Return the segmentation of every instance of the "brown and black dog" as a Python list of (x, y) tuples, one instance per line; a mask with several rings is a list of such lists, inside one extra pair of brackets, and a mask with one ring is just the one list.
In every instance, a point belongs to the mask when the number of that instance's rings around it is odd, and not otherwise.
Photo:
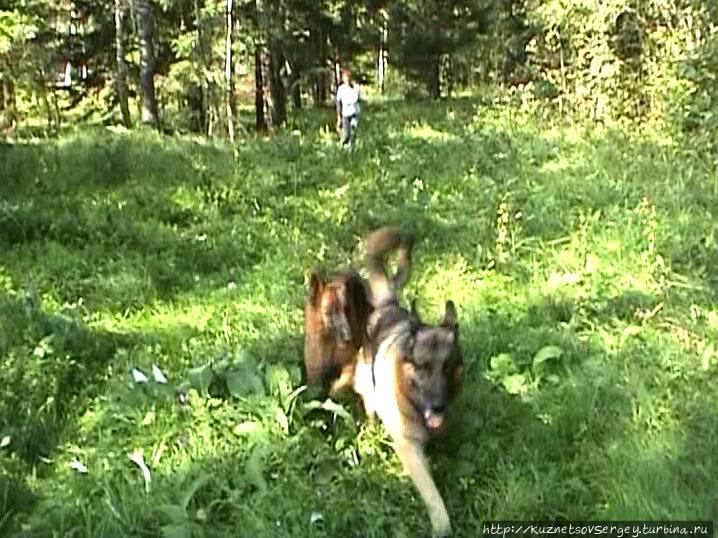
[(461, 389), (463, 381), (463, 364), (459, 342), (457, 315), (453, 302), (447, 300), (443, 320), (437, 325), (424, 324), (414, 310), (408, 311), (400, 307), (398, 293), (405, 279), (392, 279), (387, 276), (385, 265), (387, 256), (394, 251), (398, 251), (400, 259), (408, 263), (414, 239), (393, 228), (383, 228), (368, 236), (367, 252), (369, 301), (373, 309), (367, 320), (367, 332), (363, 353), (359, 354), (353, 377), (353, 389), (361, 396), (368, 415), (377, 414), (393, 439), (396, 452), (420, 494), (429, 512), (433, 535), (442, 537), (451, 534), (451, 524), (444, 502), (431, 476), (424, 450), (427, 441), (444, 430), (448, 405)]
[[(353, 384), (353, 376), (357, 355), (365, 342), (368, 317), (373, 309), (369, 301), (367, 284), (356, 271), (348, 270), (328, 280), (323, 279), (318, 270), (314, 268), (309, 277), (309, 292), (304, 309), (304, 335), (305, 339), (304, 358), (308, 385), (329, 393), (333, 397), (340, 395), (345, 389), (350, 389)], [(410, 248), (398, 260), (397, 273), (391, 278), (394, 285), (400, 288), (406, 282), (410, 268)]]
[[(459, 344), (457, 315), (453, 302), (447, 301), (443, 320), (437, 325), (426, 324), (420, 318), (413, 302), (410, 311), (400, 307), (398, 293), (408, 278), (414, 239), (394, 228), (383, 228), (369, 235), (367, 247), (368, 282), (354, 272), (346, 272), (328, 281), (323, 280), (315, 269), (310, 276), (310, 290), (305, 306), (305, 362), (308, 384), (321, 387), (334, 397), (350, 386), (361, 396), (368, 416), (378, 415), (393, 439), (396, 452), (413, 481), (428, 509), (434, 536), (448, 536), (451, 531), (450, 520), (442, 498), (431, 476), (424, 451), (427, 441), (445, 431), (447, 406), (461, 390), (463, 381), (463, 363)], [(398, 255), (398, 272), (391, 278), (386, 271), (387, 256), (396, 251)]]
[(315, 268), (310, 275), (309, 294), (305, 303), (304, 316), (304, 334), (305, 338), (304, 357), (308, 385), (329, 392), (331, 396), (337, 396), (344, 389), (352, 386), (353, 374), (357, 354), (364, 343), (367, 320), (371, 310), (364, 281), (355, 271), (347, 271), (329, 280), (324, 280)]

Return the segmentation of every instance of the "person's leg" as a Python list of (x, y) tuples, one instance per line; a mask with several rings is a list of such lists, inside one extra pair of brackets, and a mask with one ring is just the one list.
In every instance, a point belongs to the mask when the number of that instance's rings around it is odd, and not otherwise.
[(349, 146), (353, 149), (355, 145), (356, 134), (356, 130), (358, 125), (358, 116), (355, 115), (350, 118), (350, 133)]
[(342, 128), (341, 145), (345, 147), (350, 144), (351, 134), (351, 117), (342, 117)]

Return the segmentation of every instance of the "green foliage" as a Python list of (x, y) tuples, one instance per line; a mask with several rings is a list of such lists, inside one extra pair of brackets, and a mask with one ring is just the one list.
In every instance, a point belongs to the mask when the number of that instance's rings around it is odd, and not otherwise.
[[(487, 0), (424, 1), (394, 0), (389, 2), (280, 0), (234, 2), (235, 97), (240, 107), (239, 121), (248, 131), (255, 121), (246, 111), (265, 95), (263, 108), (277, 108), (290, 96), (297, 110), (310, 94), (315, 104), (322, 105), (332, 90), (336, 62), (351, 67), (371, 95), (380, 45), (388, 57), (385, 88), (393, 95), (442, 97), (464, 88), (490, 93), (498, 86), (509, 88), (514, 105), (549, 116), (555, 114), (603, 122), (669, 123), (676, 135), (685, 134), (713, 147), (712, 132), (715, 125), (716, 9), (711, 3), (694, 0), (580, 0), (515, 0), (499, 2)], [(118, 123), (115, 71), (113, 2), (67, 2), (55, 5), (44, 0), (10, 3), (0, 13), (0, 52), (1, 76), (0, 123), (10, 131), (19, 123), (22, 134), (54, 134), (69, 122)], [(224, 100), (225, 2), (181, 1), (160, 1), (156, 15), (158, 38), (155, 82), (165, 130), (224, 137), (227, 121)], [(137, 106), (139, 61), (133, 11), (128, 10), (124, 26), (131, 109)], [(72, 86), (58, 89), (67, 61), (75, 68)], [(264, 72), (263, 94), (255, 93), (256, 53)], [(88, 79), (79, 80), (77, 69), (82, 62), (90, 68)]]
[[(238, 536), (352, 536), (417, 536), (427, 533), (426, 514), (380, 426), (364, 425), (352, 401), (313, 400), (302, 385), (302, 308), (307, 270), (317, 264), (330, 271), (352, 264), (361, 267), (366, 233), (382, 223), (401, 222), (415, 230), (419, 239), (405, 298), (416, 297), (423, 318), (437, 320), (447, 297), (457, 302), (466, 364), (466, 389), (458, 401), (453, 434), (431, 449), (432, 467), (459, 536), (471, 537), (486, 519), (714, 519), (717, 463), (718, 284), (715, 216), (718, 211), (707, 155), (663, 131), (549, 122), (507, 105), (500, 95), (494, 100), (448, 100), (430, 104), (370, 103), (361, 124), (357, 152), (346, 155), (329, 129), (333, 117), (321, 111), (297, 114), (290, 130), (265, 138), (247, 138), (236, 148), (199, 137), (168, 137), (142, 130), (83, 129), (57, 139), (5, 145), (0, 150), (0, 249), (0, 443), (0, 529), (3, 536)], [(167, 382), (154, 379), (153, 365), (161, 370)], [(149, 379), (135, 382), (134, 369)]]
[(452, 55), (473, 45), (481, 32), (485, 30), (487, 10), (485, 3), (473, 0), (415, 2), (390, 2), (388, 6), (390, 27), (389, 34), (392, 57), (407, 75), (421, 84), (425, 92), (433, 97), (440, 97), (442, 88), (442, 64)]
[(676, 85), (672, 96), (676, 105), (673, 113), (679, 125), (689, 132), (691, 136), (700, 135), (706, 136), (710, 144), (715, 148), (715, 141), (712, 135), (718, 125), (718, 118), (715, 111), (718, 94), (716, 90), (716, 73), (718, 69), (718, 32), (712, 24), (704, 33), (696, 47), (687, 54), (681, 65), (680, 71), (682, 80), (680, 85)]
[(518, 54), (513, 46), (506, 50), (508, 73), (504, 72), (504, 80), (517, 82), (516, 93), (523, 105), (540, 109), (548, 101), (562, 114), (578, 115), (602, 121), (629, 119), (676, 121), (680, 129), (709, 125), (712, 117), (709, 107), (713, 100), (715, 85), (709, 80), (714, 37), (710, 7), (701, 2), (681, 1), (670, 2), (656, 1), (635, 3), (626, 0), (567, 2), (520, 2), (526, 8), (508, 18), (514, 27), (507, 34), (525, 45), (525, 55)]

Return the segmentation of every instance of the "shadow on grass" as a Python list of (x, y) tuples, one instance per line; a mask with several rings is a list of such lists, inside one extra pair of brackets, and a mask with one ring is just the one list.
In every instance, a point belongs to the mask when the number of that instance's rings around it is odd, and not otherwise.
[[(101, 393), (104, 377), (117, 349), (131, 344), (134, 340), (133, 336), (88, 328), (75, 314), (51, 314), (46, 312), (36, 298), (7, 298), (0, 303), (3, 332), (2, 352), (3, 358), (2, 377), (5, 388), (0, 415), (0, 430), (11, 438), (13, 452), (25, 463), (33, 465), (50, 456), (67, 424), (68, 417), (73, 416), (76, 409), (82, 409), (90, 398)], [(36, 343), (33, 353), (29, 353), (28, 343)]]
[[(539, 302), (538, 311), (515, 318), (501, 313), (479, 313), (462, 320), (462, 337), (468, 368), (466, 388), (458, 403), (452, 435), (431, 449), (434, 475), (451, 513), (458, 537), (473, 537), (485, 519), (580, 519), (690, 517), (686, 507), (693, 506), (693, 517), (711, 517), (715, 498), (710, 486), (718, 475), (717, 464), (706, 456), (718, 444), (712, 395), (695, 394), (690, 414), (679, 421), (674, 442), (664, 445), (656, 442), (656, 432), (634, 424), (636, 396), (633, 383), (652, 370), (626, 368), (631, 356), (612, 356), (602, 347), (558, 328), (567, 315)], [(218, 444), (214, 456), (193, 457), (190, 453), (157, 475), (147, 498), (130, 493), (143, 490), (137, 473), (96, 477), (111, 504), (94, 500), (84, 480), (72, 481), (63, 495), (77, 498), (82, 509), (59, 502), (55, 515), (35, 521), (35, 531), (14, 535), (30, 538), (54, 527), (81, 534), (83, 526), (105, 536), (156, 536), (164, 532), (162, 526), (174, 524), (218, 537), (236, 535), (237, 529), (257, 536), (358, 537), (426, 536), (428, 523), (424, 508), (407, 477), (401, 477), (398, 462), (381, 431), (340, 421), (330, 413), (308, 414), (296, 409), (289, 417), (289, 434), (281, 434), (275, 425), (264, 441), (235, 438)], [(522, 395), (508, 393), (497, 380), (488, 380), (490, 357), (510, 350), (519, 360), (532, 347), (560, 343), (565, 355), (550, 370), (560, 378), (556, 384), (543, 381)], [(258, 340), (247, 350), (264, 363), (296, 367), (301, 361), (301, 335), (276, 332)], [(171, 434), (176, 451), (202, 415), (198, 414)], [(261, 398), (254, 416), (269, 412), (279, 403), (270, 395)], [(25, 488), (12, 492), (10, 509), (27, 501)], [(188, 498), (183, 517), (162, 507), (179, 503)], [(225, 440), (224, 427), (217, 417), (211, 434)], [(686, 498), (677, 500), (665, 487), (670, 483)], [(263, 446), (260, 459), (250, 464), (258, 442)], [(195, 491), (192, 486), (200, 476), (208, 476)], [(312, 514), (322, 517), (311, 524)]]
[[(574, 232), (578, 212), (600, 210), (608, 223), (633, 210), (648, 192), (667, 208), (671, 185), (620, 175), (634, 160), (607, 153), (611, 168), (591, 177), (600, 164), (590, 159), (560, 159), (561, 144), (516, 126), (479, 125), (475, 134), (463, 129), (473, 109), (469, 102), (457, 112), (445, 105), (417, 123), (390, 105), (368, 120), (364, 152), (351, 157), (288, 137), (250, 147), (233, 172), (229, 152), (213, 148), (195, 150), (188, 142), (156, 138), (137, 149), (138, 139), (76, 140), (57, 146), (12, 148), (7, 172), (18, 177), (1, 188), (12, 196), (0, 213), (3, 242), (15, 255), (6, 268), (16, 278), (37, 270), (47, 289), (57, 285), (69, 302), (81, 296), (119, 311), (202, 291), (194, 277), (218, 277), (209, 289), (230, 277), (257, 286), (256, 294), (291, 301), (270, 286), (298, 287), (299, 276), (321, 252), (328, 264), (361, 257), (354, 250), (367, 231), (385, 222), (400, 222), (420, 235), (419, 255), (441, 259), (463, 253), (472, 264), (480, 247), (495, 248), (498, 210), (504, 203), (511, 222), (520, 211), (524, 218), (512, 231), (516, 239), (551, 240)], [(598, 323), (630, 322), (633, 311), (655, 306), (650, 295), (621, 292), (595, 305), (541, 299), (512, 317), (503, 305), (461, 316), (469, 372), (459, 428), (435, 454), (435, 474), (460, 536), (474, 536), (482, 519), (589, 519), (715, 516), (717, 405), (708, 379), (676, 351), (664, 362), (664, 344), (642, 339), (617, 353), (571, 325), (579, 313)], [(195, 424), (168, 433), (170, 465), (164, 467), (152, 495), (143, 498), (141, 479), (127, 469), (114, 470), (109, 494), (79, 478), (46, 495), (57, 511), (44, 529), (59, 521), (76, 534), (156, 536), (162, 532), (156, 505), (175, 498), (186, 482), (206, 471), (213, 479), (191, 499), (190, 525), (205, 534), (234, 536), (239, 528), (263, 536), (354, 536), (418, 536), (428, 528), (424, 509), (383, 439), (361, 440), (367, 430), (340, 423), (329, 429), (300, 417), (285, 437), (274, 431), (261, 471), (266, 487), (246, 465), (253, 448), (233, 438), (215, 456), (196, 455), (239, 421), (260, 415), (276, 427), (276, 402), (266, 396), (257, 410), (230, 399), (231, 419), (219, 422), (216, 400), (205, 414), (211, 425), (190, 450), (186, 440)], [(64, 432), (72, 430), (72, 406), (83, 409), (104, 387), (104, 371), (117, 349), (157, 335), (97, 332), (40, 309), (24, 321), (17, 300), (7, 308), (16, 317), (8, 332), (30, 324), (29, 334), (18, 330), (5, 360), (25, 362), (4, 369), (13, 395), (4, 417), (18, 417), (15, 408), (38, 410), (26, 426), (10, 421), (29, 442), (19, 440), (25, 482), (7, 497), (6, 511), (31, 501), (29, 462), (50, 454)], [(266, 364), (301, 365), (301, 336), (257, 321), (248, 352)], [(510, 353), (526, 386), (510, 395), (500, 377), (487, 376), (491, 357)], [(564, 354), (539, 375), (531, 361), (544, 345), (559, 345)], [(691, 256), (680, 241), (694, 220), (676, 221), (676, 248), (669, 257)], [(65, 265), (55, 265), (45, 248), (60, 243), (68, 254)], [(319, 463), (334, 460), (340, 462), (327, 481)], [(120, 518), (113, 512), (117, 499), (127, 505)], [(237, 319), (271, 315), (260, 308)], [(322, 524), (308, 523), (313, 511), (323, 514)], [(350, 451), (359, 454), (359, 464), (347, 464)], [(151, 409), (171, 425), (177, 418)], [(46, 445), (33, 439), (37, 428), (47, 440)], [(185, 340), (170, 327), (167, 339)], [(47, 337), (44, 346), (35, 356), (30, 350)], [(110, 198), (99, 204), (98, 192)], [(124, 213), (117, 202), (132, 206)]]

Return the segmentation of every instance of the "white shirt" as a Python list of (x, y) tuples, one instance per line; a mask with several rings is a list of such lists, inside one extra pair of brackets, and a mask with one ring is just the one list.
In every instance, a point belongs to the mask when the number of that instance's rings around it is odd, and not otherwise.
[(341, 103), (341, 115), (344, 117), (349, 117), (359, 113), (360, 109), (359, 103), (361, 94), (359, 85), (355, 83), (351, 85), (343, 83), (338, 87), (336, 98), (337, 103)]

